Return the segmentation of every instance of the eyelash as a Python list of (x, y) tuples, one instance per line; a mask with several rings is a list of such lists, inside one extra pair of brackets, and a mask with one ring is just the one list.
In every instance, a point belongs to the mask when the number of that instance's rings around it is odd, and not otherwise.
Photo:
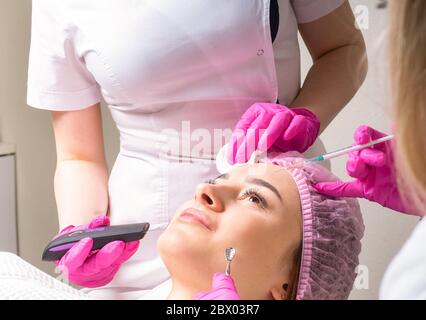
[[(259, 202), (257, 203), (256, 204), (263, 209), (266, 209), (267, 205), (267, 203), (265, 199), (258, 190), (259, 189), (251, 188), (247, 190), (237, 199), (239, 200), (243, 200), (249, 198), (257, 198)], [(213, 185), (217, 184), (215, 179), (210, 179), (205, 182), (205, 183)]]
[(267, 205), (265, 198), (262, 196), (258, 190), (254, 188), (251, 188), (247, 190), (237, 199), (239, 200), (243, 200), (249, 198), (257, 198), (259, 202), (255, 204), (257, 205), (263, 209), (266, 209)]

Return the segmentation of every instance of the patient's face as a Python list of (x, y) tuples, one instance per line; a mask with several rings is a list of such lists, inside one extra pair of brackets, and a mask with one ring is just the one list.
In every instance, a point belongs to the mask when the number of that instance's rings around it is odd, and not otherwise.
[(230, 246), (236, 248), (236, 255), (231, 267), (231, 274), (243, 299), (270, 299), (270, 287), (281, 284), (294, 266), (294, 252), (301, 242), (301, 217), (300, 200), (297, 188), (291, 176), (282, 168), (269, 164), (257, 164), (235, 168), (228, 174), (209, 182), (198, 184), (193, 197), (179, 208), (174, 218), (159, 240), (158, 246), (160, 253), (172, 276), (189, 282), (202, 283), (204, 290), (210, 289), (212, 275), (216, 272), (225, 272), (226, 263), (224, 253), (226, 248)]

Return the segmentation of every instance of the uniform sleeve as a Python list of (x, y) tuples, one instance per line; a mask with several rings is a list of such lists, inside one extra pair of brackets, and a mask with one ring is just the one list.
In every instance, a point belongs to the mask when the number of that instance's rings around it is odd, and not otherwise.
[(60, 11), (60, 1), (54, 0), (34, 0), (32, 6), (31, 40), (28, 71), (27, 94), (27, 104), (36, 108), (58, 111), (66, 111), (83, 109), (99, 102), (101, 97), (99, 87), (95, 80), (86, 67), (83, 57), (79, 57), (76, 53), (73, 41), (74, 30), (69, 26)]
[(348, 0), (291, 0), (292, 5), (298, 22), (299, 24), (311, 22), (315, 20), (319, 19), (335, 10)]

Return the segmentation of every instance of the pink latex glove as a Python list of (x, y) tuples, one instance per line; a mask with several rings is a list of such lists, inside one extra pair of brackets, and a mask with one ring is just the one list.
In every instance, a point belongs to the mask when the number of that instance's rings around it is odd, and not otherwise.
[(213, 277), (212, 285), (212, 289), (210, 291), (198, 293), (193, 299), (196, 300), (242, 300), (238, 294), (233, 280), (231, 276), (228, 276), (223, 273), (215, 273)]
[[(137, 250), (139, 246), (139, 241), (126, 243), (122, 241), (114, 241), (106, 245), (99, 250), (91, 251), (93, 240), (90, 238), (84, 238), (74, 245), (61, 259), (54, 262), (66, 278), (71, 282), (80, 286), (92, 288), (102, 286), (111, 282), (116, 273), (119, 269), (122, 263), (128, 260)], [(90, 223), (76, 227), (71, 225), (63, 229), (55, 238), (62, 234), (71, 232), (76, 230), (87, 229), (93, 229), (110, 225), (110, 221), (108, 216), (97, 216)]]
[(247, 163), (252, 154), (255, 150), (266, 151), (277, 151), (281, 152), (296, 151), (303, 153), (314, 143), (318, 136), (320, 128), (320, 122), (316, 115), (307, 109), (301, 108), (288, 108), (284, 105), (265, 103), (255, 103), (246, 111), (237, 124), (233, 132), (227, 157), (229, 164)]
[[(394, 164), (394, 147), (393, 140), (376, 145), (372, 147), (351, 153), (346, 166), (348, 174), (356, 180), (349, 182), (328, 182), (315, 184), (315, 188), (321, 193), (329, 196), (340, 197), (349, 197), (364, 198), (380, 204), (385, 207), (404, 213), (414, 215), (420, 215), (419, 211), (412, 207), (407, 206), (403, 201), (397, 187), (397, 182)], [(386, 135), (367, 126), (363, 125), (356, 129), (354, 136), (355, 144), (364, 144), (383, 137)]]

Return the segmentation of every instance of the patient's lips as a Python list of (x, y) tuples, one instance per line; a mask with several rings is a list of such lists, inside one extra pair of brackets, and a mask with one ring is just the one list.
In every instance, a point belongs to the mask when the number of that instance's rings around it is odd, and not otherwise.
[(197, 209), (193, 208), (189, 208), (187, 209), (186, 209), (180, 214), (179, 219), (187, 221), (191, 221), (202, 224), (205, 227), (210, 230), (214, 230), (211, 222), (207, 215), (203, 212)]

